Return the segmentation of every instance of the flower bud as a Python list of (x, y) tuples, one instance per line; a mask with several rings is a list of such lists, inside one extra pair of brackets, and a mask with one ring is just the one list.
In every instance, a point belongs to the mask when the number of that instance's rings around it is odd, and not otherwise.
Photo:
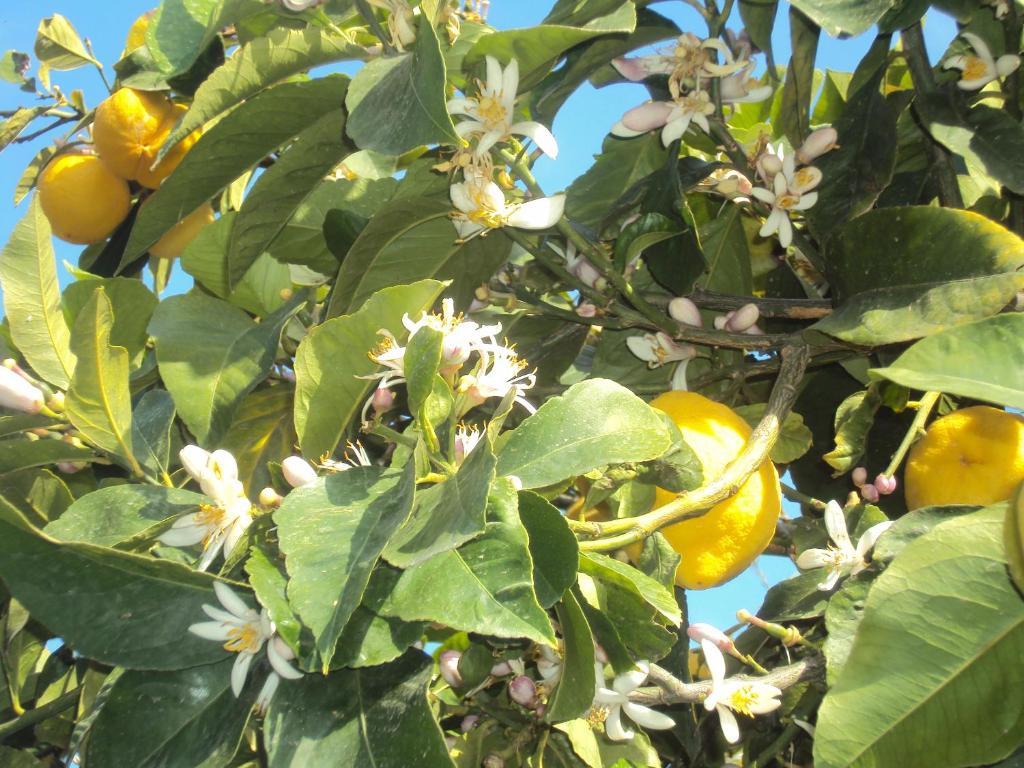
[(183, 466), (189, 475), (197, 480), (204, 472), (210, 459), (210, 453), (196, 445), (190, 444), (182, 448), (179, 453), (179, 458)]
[(683, 324), (695, 327), (702, 327), (702, 319), (697, 305), (688, 297), (674, 297), (669, 303), (668, 308), (668, 314), (676, 321)]
[(279, 298), (284, 301), (289, 301), (293, 297), (294, 293), (291, 288), (285, 287), (287, 288), (282, 288), (279, 292)]
[(759, 310), (756, 304), (751, 303), (747, 303), (731, 314), (726, 325), (727, 329), (737, 333), (744, 332), (755, 325), (760, 317)]
[(275, 508), (279, 506), (283, 499), (272, 487), (264, 487), (259, 494), (259, 502), (262, 506)]
[(58, 413), (62, 413), (65, 409), (66, 402), (65, 393), (58, 391), (52, 394), (48, 399), (46, 405), (51, 410)]
[(521, 479), (517, 476), (513, 475), (509, 475), (507, 478), (517, 492), (523, 489), (523, 485)]
[(520, 675), (512, 679), (508, 684), (510, 698), (516, 703), (528, 708), (533, 706), (536, 702), (537, 695), (536, 685), (532, 679), (524, 675)]
[(726, 330), (727, 327), (734, 314), (732, 311), (724, 315), (715, 316), (713, 323), (715, 330)]
[(502, 757), (494, 753), (489, 753), (483, 760), (481, 764), (483, 768), (504, 768), (505, 763)]
[(285, 480), (294, 488), (300, 488), (313, 483), (317, 480), (317, 475), (316, 471), (306, 460), (299, 456), (289, 456), (282, 461), (281, 467)]
[(479, 715), (469, 715), (464, 717), (460, 725), (460, 729), (462, 733), (467, 733), (475, 726), (480, 719)]
[(597, 312), (597, 309), (595, 305), (589, 302), (584, 302), (576, 307), (575, 311), (578, 316), (585, 318), (594, 318)]
[(59, 472), (66, 474), (73, 474), (85, 468), (86, 464), (83, 462), (70, 462), (63, 461), (55, 463)]
[(874, 486), (880, 495), (889, 495), (895, 492), (897, 488), (897, 482), (895, 477), (890, 476), (880, 473), (876, 478), (874, 482)]
[(835, 128), (830, 126), (817, 129), (808, 136), (796, 153), (796, 160), (801, 164), (809, 164), (819, 157), (837, 147), (838, 134)]
[(447, 650), (442, 653), (439, 658), (439, 663), (440, 673), (443, 678), (451, 687), (456, 688), (461, 687), (463, 683), (458, 667), (462, 655), (459, 651), (453, 650)]
[(595, 643), (594, 647), (595, 653), (595, 660), (602, 664), (609, 664), (609, 658), (605, 650), (602, 645)]
[(723, 632), (710, 624), (702, 623), (696, 623), (690, 625), (687, 630), (688, 637), (693, 640), (699, 643), (706, 639), (723, 651), (731, 653), (736, 649), (733, 640)]
[(851, 480), (855, 486), (860, 487), (866, 484), (868, 475), (865, 467), (859, 466), (854, 469), (851, 474)]
[(864, 501), (871, 503), (875, 503), (879, 501), (880, 495), (876, 487), (872, 484), (866, 484), (860, 487), (860, 494)]
[(490, 671), (490, 675), (496, 677), (503, 677), (512, 674), (512, 668), (508, 661), (501, 661), (493, 665)]
[(782, 160), (777, 155), (766, 153), (761, 156), (757, 162), (757, 167), (764, 178), (769, 179), (782, 172), (783, 166)]
[(375, 391), (372, 398), (372, 407), (376, 415), (379, 416), (392, 408), (394, 404), (395, 398), (394, 394), (390, 389), (383, 387), (378, 387)]
[(41, 390), (30, 383), (16, 372), (6, 367), (0, 367), (0, 406), (30, 414), (39, 413), (45, 402), (45, 398)]

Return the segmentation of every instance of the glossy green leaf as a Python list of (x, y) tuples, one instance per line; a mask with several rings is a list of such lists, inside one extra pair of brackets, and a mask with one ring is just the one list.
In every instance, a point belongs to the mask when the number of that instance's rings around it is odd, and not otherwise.
[(499, 230), (461, 243), (448, 215), (455, 209), (448, 199), (411, 197), (394, 199), (377, 212), (353, 244), (340, 268), (328, 312), (329, 317), (355, 312), (377, 291), (395, 285), (423, 279), (448, 280), (452, 283), (446, 292), (461, 308), (469, 305), (475, 289), (488, 280), (508, 257), (512, 244)]
[(338, 164), (348, 151), (342, 135), (345, 123), (345, 111), (339, 108), (322, 116), (299, 134), (286, 152), (281, 155), (270, 169), (261, 174), (247, 195), (232, 228), (227, 254), (228, 285), (233, 288), (284, 227), (291, 216), (314, 189), (318, 182)]
[(778, 0), (739, 0), (738, 7), (743, 24), (755, 46), (771, 56), (772, 50), (772, 32), (776, 19), (778, 4)]
[(761, 618), (773, 621), (791, 621), (818, 617), (823, 615), (827, 606), (829, 594), (817, 589), (823, 578), (821, 571), (811, 570), (780, 582), (768, 590), (763, 603), (757, 614)]
[(567, 591), (555, 608), (563, 634), (563, 661), (558, 684), (548, 702), (545, 718), (548, 722), (563, 722), (583, 715), (592, 707), (595, 689), (594, 665), (595, 661), (594, 640), (582, 609), (571, 591)]
[(817, 23), (831, 36), (848, 35), (857, 35), (866, 31), (880, 19), (894, 4), (894, 0), (796, 0), (793, 5)]
[(847, 660), (853, 645), (856, 632), (863, 614), (865, 602), (875, 577), (873, 573), (863, 573), (846, 580), (829, 600), (824, 615), (826, 627), (828, 632), (823, 648), (827, 664), (826, 669), (826, 677), (828, 685), (833, 686)]
[(829, 278), (840, 299), (874, 288), (917, 285), (924, 279), (930, 282), (949, 281), (1015, 271), (1024, 266), (1024, 241), (998, 224), (976, 213), (954, 209), (920, 206), (875, 209), (851, 221), (836, 232), (829, 244), (828, 253)]
[(358, 72), (346, 97), (345, 104), (350, 116), (346, 131), (360, 148), (398, 155), (421, 145), (441, 143), (457, 143), (457, 136), (446, 106), (445, 87), (446, 75), (444, 62), (434, 28), (428, 16), (423, 13), (419, 18), (415, 43), (409, 52), (373, 60)]
[(252, 97), (203, 134), (157, 191), (149, 198), (136, 219), (121, 264), (132, 263), (182, 218), (218, 193), (277, 147), (307, 128), (312, 122), (334, 110), (344, 97), (349, 79), (342, 76), (331, 76), (311, 81), (284, 83)]
[(1003, 538), (1010, 574), (1018, 589), (1024, 593), (1024, 483), (1018, 489), (1007, 505), (1004, 527)]
[(172, 396), (167, 391), (154, 389), (145, 393), (136, 404), (132, 416), (132, 437), (135, 456), (145, 471), (165, 484), (169, 484), (171, 443), (176, 413)]
[(102, 488), (80, 497), (56, 520), (46, 526), (45, 533), (58, 540), (90, 543), (101, 546), (114, 547), (125, 542), (163, 522), (183, 515), (197, 512), (200, 504), (208, 501), (205, 496), (183, 489), (133, 484), (125, 484)]
[(9, 117), (0, 122), (0, 151), (12, 143), (24, 130), (34, 120), (48, 110), (48, 107), (36, 107), (32, 108), (19, 108)]
[(853, 469), (865, 453), (868, 435), (874, 423), (875, 415), (882, 404), (882, 400), (877, 385), (851, 395), (842, 402), (836, 412), (835, 419), (835, 447), (821, 458), (841, 475)]
[(140, 357), (148, 340), (147, 327), (158, 300), (141, 280), (115, 277), (103, 279), (83, 279), (70, 284), (64, 291), (62, 299), (69, 322), (73, 324), (96, 290), (103, 288), (113, 313), (113, 325), (110, 330), (110, 345), (124, 347), (133, 361)]
[(700, 227), (700, 244), (706, 264), (702, 275), (697, 279), (697, 285), (706, 290), (748, 296), (753, 289), (750, 247), (743, 225), (743, 218), (741, 208), (733, 204), (727, 204), (719, 212), (718, 216)]
[(793, 146), (799, 146), (810, 131), (809, 119), (810, 107), (814, 93), (814, 66), (820, 34), (819, 24), (802, 12), (804, 3), (797, 1), (790, 10), (789, 17), (792, 55), (789, 62), (784, 83), (782, 88), (777, 130), (784, 134)]
[(316, 765), (330, 765), (339, 768), (392, 767), (415, 765), (421, 768), (451, 768), (452, 764), (440, 729), (428, 703), (427, 691), (432, 675), (433, 663), (420, 651), (411, 651), (394, 662), (383, 666), (334, 672), (330, 676), (307, 675), (303, 679), (282, 685), (271, 704), (264, 726), (269, 768), (297, 768)]
[(168, 0), (158, 7), (146, 30), (145, 40), (148, 52), (163, 75), (168, 76), (185, 72), (223, 27), (233, 24), (238, 9), (244, 5), (244, 0)]
[(19, 438), (0, 441), (0, 475), (22, 469), (52, 464), (57, 462), (90, 461), (97, 457), (87, 448), (74, 446), (61, 440), (49, 439), (31, 440)]
[(977, 399), (1016, 408), (1024, 408), (1024, 382), (1020, 374), (1020, 360), (1024, 359), (1024, 315), (1014, 313), (1000, 315), (957, 327), (928, 337), (914, 344), (888, 367), (872, 369), (869, 373), (874, 378), (884, 378), (914, 389), (941, 391), (952, 395)]
[(279, 463), (292, 453), (296, 438), (292, 420), (294, 389), (283, 384), (256, 390), (244, 399), (235, 414), (233, 422), (221, 441), (221, 446), (233, 454), (238, 464), (239, 478), (246, 488), (257, 489), (271, 485), (272, 481), (266, 465), (271, 462)]
[(548, 616), (538, 603), (533, 584), (533, 566), (529, 551), (527, 532), (518, 519), (516, 493), (508, 481), (500, 480), (493, 484), (488, 502), (488, 521), (484, 534), (462, 545), (459, 549), (443, 552), (402, 572), (391, 590), (375, 609), (385, 616), (394, 616), (407, 621), (435, 621), (460, 630), (507, 638), (527, 638), (546, 645), (555, 645), (555, 636)]
[[(351, 667), (355, 668), (372, 667), (387, 663), (399, 657), (414, 643), (420, 640), (427, 625), (423, 622), (408, 622), (393, 618), (380, 616), (365, 606), (360, 606), (352, 615), (340, 636), (332, 663), (332, 668)], [(373, 591), (371, 585), (367, 591)]]
[(323, 668), (328, 668), (343, 628), (361, 601), (371, 573), (388, 539), (410, 514), (414, 495), (414, 466), (411, 462), (404, 472), (359, 467), (330, 476), (312, 486), (297, 489), (288, 494), (274, 516), (289, 576), (288, 599), (304, 623), (312, 630)]
[(174, 399), (179, 415), (201, 444), (215, 444), (231, 425), (234, 414), (243, 399), (267, 374), (274, 360), (282, 328), (299, 306), (295, 301), (256, 324), (240, 309), (196, 291), (184, 295), (171, 297), (161, 303), (154, 314), (150, 330), (156, 341), (156, 352), (162, 379)]
[(405, 373), (410, 412), (419, 419), (421, 411), (433, 390), (435, 380), (441, 363), (444, 334), (439, 330), (429, 327), (423, 327), (409, 340), (403, 359), (403, 368)]
[[(813, 435), (810, 429), (805, 425), (802, 417), (797, 413), (790, 411), (784, 421), (778, 439), (772, 449), (770, 456), (771, 460), (778, 464), (789, 464), (802, 456), (812, 447)], [(758, 404), (740, 406), (734, 409), (752, 428), (757, 426), (764, 414), (767, 404)]]
[(656, 213), (649, 213), (641, 216), (623, 229), (615, 243), (614, 262), (617, 269), (624, 270), (626, 266), (641, 256), (645, 249), (651, 246), (680, 235), (681, 230), (680, 226), (664, 215)]
[(89, 64), (101, 66), (99, 62), (90, 54), (70, 22), (61, 14), (55, 14), (40, 21), (35, 42), (34, 51), (38, 60), (48, 68), (55, 70), (70, 70)]
[(433, 280), (424, 280), (413, 284), (388, 287), (372, 297), (356, 313), (333, 318), (313, 328), (300, 344), (295, 359), (296, 386), (295, 403), (295, 426), (303, 454), (311, 459), (333, 451), (357, 418), (373, 386), (372, 382), (358, 377), (373, 374), (379, 368), (366, 355), (380, 343), (379, 329), (389, 329), (401, 345), (409, 335), (401, 321), (404, 313), (416, 318), (431, 307), (444, 289), (444, 284)]
[(894, 521), (893, 525), (886, 531), (885, 536), (879, 539), (871, 554), (873, 561), (888, 562), (898, 555), (909, 543), (930, 532), (938, 525), (959, 516), (974, 513), (980, 508), (976, 505), (947, 505), (939, 506), (921, 507), (911, 511)]
[(872, 586), (849, 658), (819, 710), (815, 743), (815, 765), (825, 768), (841, 766), (940, 765), (956, 768), (994, 762), (1016, 749), (1024, 722), (1024, 691), (1015, 672), (1024, 650), (1024, 603), (1007, 579), (1002, 534), (1005, 507), (1001, 505), (950, 520), (908, 545)]
[(0, 512), (0, 574), (11, 593), (36, 617), (80, 654), (104, 664), (123, 666), (130, 669), (171, 670), (219, 661), (227, 654), (220, 645), (187, 632), (188, 625), (203, 620), (202, 604), (218, 605), (212, 586), (213, 577), (178, 564), (82, 543), (63, 543), (13, 524)]
[(14, 342), (32, 367), (40, 376), (59, 388), (67, 388), (77, 361), (70, 348), (70, 333), (61, 308), (50, 226), (35, 196), (25, 215), (16, 225), (0, 257), (0, 282), (4, 295), (4, 311)]
[(396, 567), (408, 568), (421, 563), (436, 555), (449, 551), (485, 532), (486, 515), (495, 474), (496, 461), (488, 440), (482, 439), (466, 458), (454, 476), (419, 493), (410, 517), (391, 539), (383, 553), (384, 558)]
[(618, 587), (637, 596), (671, 623), (677, 625), (681, 622), (681, 612), (672, 591), (634, 567), (610, 557), (594, 552), (582, 552), (580, 558), (580, 571), (595, 579)]
[(287, 598), (287, 587), (288, 581), (283, 562), (263, 548), (255, 546), (250, 549), (249, 556), (245, 562), (245, 570), (249, 577), (250, 584), (260, 605), (265, 608), (274, 624), (276, 633), (295, 651), (299, 651), (299, 641), (301, 625)]
[[(74, 501), (69, 488), (51, 469), (28, 469), (3, 475), (3, 487), (0, 491), (0, 505), (9, 505), (35, 526), (41, 527), (61, 516)], [(9, 512), (7, 518), (18, 521), (18, 516)]]
[(208, 768), (225, 765), (237, 749), (261, 683), (255, 676), (263, 672), (257, 664), (241, 697), (235, 698), (231, 690), (231, 670), (235, 658), (231, 658), (212, 664), (161, 673), (129, 671), (119, 677), (107, 694), (104, 704), (90, 730), (84, 759), (94, 765), (129, 765), (141, 768), (180, 765)]
[(519, 494), (519, 516), (529, 536), (530, 553), (534, 563), (533, 580), (539, 603), (545, 608), (551, 608), (575, 582), (579, 559), (579, 551), (576, 539), (559, 510), (544, 498), (530, 491), (524, 491)]
[(110, 344), (110, 333), (113, 326), (113, 312), (104, 289), (99, 288), (82, 310), (75, 325), (72, 340), (72, 352), (79, 358), (66, 397), (66, 412), (71, 423), (98, 447), (122, 459), (135, 474), (141, 474), (141, 468), (133, 454), (131, 395), (129, 389), (129, 364), (127, 350)]
[(509, 435), (500, 452), (497, 471), (500, 476), (516, 475), (524, 488), (544, 487), (607, 464), (644, 461), (657, 458), (671, 446), (671, 438), (660, 417), (644, 402), (620, 385), (606, 379), (591, 379), (570, 387), (563, 395), (548, 401)]
[[(166, 152), (184, 137), (230, 108), (250, 98), (269, 86), (313, 67), (337, 61), (363, 58), (365, 49), (352, 43), (344, 36), (334, 36), (318, 27), (310, 26), (299, 30), (283, 28), (274, 29), (265, 36), (255, 37), (233, 55), (198, 88), (189, 111), (168, 138), (161, 151)], [(301, 127), (309, 123), (309, 115), (302, 115)], [(337, 107), (336, 101), (326, 106)]]

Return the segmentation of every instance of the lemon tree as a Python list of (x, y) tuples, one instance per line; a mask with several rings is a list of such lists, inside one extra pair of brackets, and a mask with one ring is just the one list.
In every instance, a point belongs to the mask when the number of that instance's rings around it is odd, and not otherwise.
[[(168, 768), (542, 768), (771, 768), (1012, 768), (1024, 760), (1024, 163), (1021, 49), (1024, 14), (1018, 2), (552, 0), (538, 24), (504, 29), (477, 0), (166, 0), (138, 18), (44, 16), (33, 39), (0, 57), (9, 108), (0, 114), (0, 151), (20, 146), (32, 160), (12, 185), (19, 217), (0, 254), (0, 765)], [(582, 143), (569, 127), (587, 122), (605, 134), (596, 156), (563, 190), (545, 181)], [(119, 61), (100, 61), (85, 36), (117, 25)], [(770, 586), (755, 613), (740, 575), (789, 572)], [(865, 54), (850, 73), (827, 69), (828, 41)], [(737, 617), (713, 626), (701, 613), (710, 603)], [(96, 68), (96, 91), (63, 73)], [(600, 89), (600, 109), (581, 114), (586, 89)], [(958, 26), (944, 38), (938, 14), (954, 14)]]

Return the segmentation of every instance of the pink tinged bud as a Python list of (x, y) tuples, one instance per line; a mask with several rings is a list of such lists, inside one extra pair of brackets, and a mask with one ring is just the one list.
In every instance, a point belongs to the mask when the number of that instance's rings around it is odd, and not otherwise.
[(493, 665), (490, 671), (490, 674), (495, 677), (502, 677), (512, 673), (512, 666), (506, 661), (502, 661)]
[(56, 466), (59, 472), (66, 474), (73, 474), (85, 468), (86, 464), (82, 462), (57, 462)]
[(679, 323), (695, 327), (702, 327), (702, 320), (699, 309), (693, 301), (685, 297), (675, 297), (669, 302), (668, 311), (670, 317)]
[(294, 488), (299, 488), (314, 483), (317, 479), (317, 475), (316, 471), (306, 460), (299, 456), (289, 456), (283, 460), (281, 467), (285, 480)]
[(518, 704), (525, 707), (532, 707), (536, 702), (536, 685), (532, 679), (524, 675), (520, 675), (512, 679), (509, 683), (509, 694), (511, 699)]
[(733, 332), (744, 332), (755, 325), (760, 317), (757, 305), (749, 303), (744, 305), (734, 312), (730, 314), (726, 327)]
[(461, 733), (467, 733), (477, 724), (480, 719), (479, 715), (469, 715), (462, 719), (460, 726)]
[(817, 129), (811, 133), (797, 151), (796, 158), (799, 163), (806, 165), (828, 152), (837, 147), (838, 134), (835, 128), (829, 126)]
[(628, 80), (635, 82), (643, 80), (647, 75), (647, 71), (640, 60), (621, 57), (612, 60), (613, 67), (624, 77)]
[(729, 312), (729, 313), (715, 317), (713, 323), (715, 330), (726, 330), (728, 325), (734, 314), (733, 312)]
[(868, 475), (866, 468), (861, 465), (853, 470), (851, 477), (852, 481), (855, 486), (860, 487), (866, 484)]
[(372, 407), (377, 416), (388, 411), (393, 407), (395, 399), (394, 393), (390, 389), (378, 387), (375, 391), (372, 400)]
[(758, 161), (758, 168), (766, 177), (772, 177), (781, 172), (783, 168), (783, 162), (776, 156), (772, 154), (764, 154)]
[(451, 687), (456, 688), (461, 687), (463, 683), (458, 667), (461, 656), (460, 651), (451, 650), (443, 652), (439, 658), (439, 663), (440, 673), (442, 677)]
[(265, 507), (278, 507), (283, 499), (273, 488), (267, 487), (262, 489), (259, 495), (259, 503)]
[(733, 641), (730, 637), (720, 630), (713, 626), (705, 623), (696, 623), (690, 625), (687, 630), (687, 633), (690, 638), (698, 643), (704, 640), (708, 640), (724, 652), (732, 652), (735, 648)]
[(871, 484), (866, 484), (860, 487), (860, 494), (864, 501), (871, 503), (875, 503), (879, 501), (880, 495), (875, 486)]
[(609, 659), (605, 650), (601, 645), (595, 643), (594, 649), (595, 651), (595, 660), (601, 664), (605, 664), (609, 663)]
[(591, 318), (595, 317), (597, 310), (596, 306), (593, 303), (585, 302), (576, 307), (575, 311), (578, 316), (585, 318)]
[(505, 764), (504, 759), (496, 754), (492, 753), (487, 755), (482, 762), (482, 768), (504, 768)]
[(483, 301), (479, 299), (474, 298), (470, 304), (468, 310), (469, 313), (477, 312), (482, 310), (489, 306), (489, 301)]
[(19, 411), (32, 414), (39, 412), (45, 403), (45, 398), (41, 390), (34, 386), (12, 370), (6, 367), (0, 367), (0, 406)]
[(874, 486), (880, 495), (889, 495), (895, 492), (897, 488), (897, 482), (895, 477), (879, 474), (874, 481)]

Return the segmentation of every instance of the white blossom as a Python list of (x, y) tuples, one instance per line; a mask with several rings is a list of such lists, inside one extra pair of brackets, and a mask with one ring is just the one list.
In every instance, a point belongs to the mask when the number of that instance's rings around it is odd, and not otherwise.
[(711, 131), (707, 117), (716, 111), (708, 93), (702, 90), (695, 90), (687, 94), (676, 97), (673, 101), (665, 102), (657, 101), (645, 103), (626, 112), (622, 119), (612, 127), (611, 134), (622, 137), (630, 137), (640, 135), (656, 128), (662, 128), (661, 137), (663, 145), (667, 147), (674, 141), (682, 137), (692, 122), (697, 125), (705, 132)]
[(595, 690), (594, 707), (606, 711), (604, 722), (605, 731), (608, 738), (614, 741), (630, 741), (636, 733), (623, 724), (622, 719), (623, 714), (639, 726), (654, 730), (665, 730), (674, 727), (675, 723), (671, 717), (629, 700), (629, 695), (643, 684), (649, 673), (649, 664), (645, 661), (638, 661), (634, 670), (615, 677), (610, 688), (606, 687), (602, 664), (595, 664)]
[(866, 556), (874, 546), (879, 536), (892, 525), (891, 521), (880, 522), (866, 530), (854, 548), (848, 532), (843, 508), (833, 499), (826, 506), (824, 517), (826, 528), (835, 545), (825, 549), (807, 549), (797, 558), (796, 565), (803, 570), (825, 567), (829, 570), (826, 577), (818, 586), (818, 590), (827, 591), (833, 589), (845, 570), (849, 569), (850, 575), (855, 575), (868, 566)]
[(818, 193), (812, 190), (821, 180), (821, 171), (811, 166), (787, 173), (784, 166), (792, 164), (792, 157), (785, 158), (783, 171), (775, 174), (772, 183), (773, 190), (757, 187), (752, 190), (752, 195), (761, 201), (771, 206), (771, 211), (759, 231), (760, 237), (767, 237), (776, 233), (783, 248), (788, 248), (792, 243), (793, 229), (790, 217), (791, 212), (808, 210), (817, 203)]
[(653, 334), (649, 333), (638, 336), (633, 336), (626, 339), (627, 346), (633, 355), (646, 362), (649, 368), (653, 369), (676, 362), (671, 381), (671, 389), (686, 391), (686, 366), (697, 354), (697, 350), (692, 346), (675, 342), (666, 332), (660, 331)]
[[(664, 74), (677, 81), (688, 80), (694, 81), (735, 74), (747, 67), (748, 62), (735, 60), (727, 44), (719, 38), (710, 38), (703, 40), (691, 33), (684, 33), (678, 37), (675, 46), (671, 51), (635, 58), (617, 58), (611, 62), (618, 72), (631, 81), (638, 82), (651, 75)], [(722, 61), (714, 61), (716, 53)]]
[(528, 364), (519, 358), (512, 349), (497, 345), (479, 349), (480, 359), (474, 372), (463, 377), (459, 385), (459, 391), (465, 394), (468, 402), (472, 405), (478, 405), (493, 397), (502, 398), (514, 390), (516, 394), (515, 401), (532, 413), (537, 409), (521, 394), (535, 385), (537, 376), (533, 373), (523, 373)]
[(368, 0), (370, 5), (389, 11), (387, 23), (394, 45), (402, 51), (412, 45), (416, 39), (416, 33), (413, 23), (414, 11), (406, 0)]
[(976, 55), (966, 54), (954, 55), (944, 60), (942, 66), (946, 69), (957, 69), (962, 72), (957, 85), (964, 90), (978, 90), (993, 81), (1008, 76), (1020, 66), (1021, 60), (1019, 56), (1014, 54), (1005, 54), (997, 59), (992, 54), (988, 46), (980, 36), (971, 32), (961, 32), (961, 36), (970, 44)]
[(762, 85), (759, 80), (750, 76), (750, 72), (754, 66), (752, 61), (741, 70), (732, 75), (720, 79), (720, 94), (723, 101), (729, 103), (747, 103), (760, 102), (771, 97), (774, 89), (769, 85)]
[(315, 468), (301, 456), (289, 456), (282, 461), (281, 467), (284, 478), (293, 488), (299, 488), (315, 483), (318, 477)]
[(456, 124), (456, 133), (462, 138), (477, 137), (475, 154), (484, 155), (497, 143), (516, 135), (529, 137), (548, 157), (557, 158), (558, 148), (555, 139), (546, 126), (534, 121), (514, 121), (514, 108), (519, 82), (519, 67), (517, 59), (513, 58), (503, 70), (497, 58), (487, 55), (486, 60), (486, 82), (478, 82), (478, 92), (476, 96), (465, 96), (453, 99), (447, 102), (448, 111), (454, 115), (465, 115), (470, 119)]
[(463, 424), (459, 424), (456, 429), (454, 440), (455, 456), (455, 462), (457, 466), (461, 465), (465, 459), (474, 449), (484, 435), (483, 432), (474, 427), (468, 427)]
[(724, 737), (731, 743), (736, 743), (739, 739), (739, 728), (734, 711), (749, 717), (770, 713), (782, 705), (779, 699), (782, 691), (775, 686), (754, 680), (726, 679), (724, 657), (718, 647), (710, 639), (702, 639), (701, 644), (707, 665), (712, 676), (711, 691), (703, 703), (708, 711), (717, 710)]
[(38, 413), (45, 404), (45, 397), (42, 391), (13, 370), (5, 366), (0, 366), (0, 407), (6, 408), (30, 414)]
[(532, 230), (542, 230), (552, 227), (561, 219), (565, 203), (565, 194), (535, 199), (522, 203), (508, 203), (501, 188), (484, 174), (468, 173), (465, 180), (450, 186), (450, 197), (457, 210), (452, 215), (452, 220), (460, 238), (467, 239), (491, 229), (507, 226)]

